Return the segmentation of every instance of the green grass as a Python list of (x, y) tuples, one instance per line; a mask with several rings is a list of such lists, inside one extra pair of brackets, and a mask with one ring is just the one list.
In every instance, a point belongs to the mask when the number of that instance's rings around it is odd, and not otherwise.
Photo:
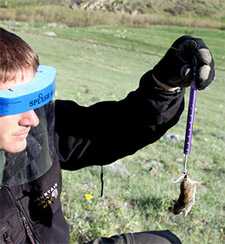
[[(82, 28), (69, 28), (64, 26), (36, 25), (30, 25), (23, 23), (2, 22), (2, 26), (13, 29), (32, 45), (39, 54), (42, 63), (53, 65), (57, 68), (57, 98), (73, 99), (85, 106), (101, 100), (108, 100), (121, 99), (130, 91), (138, 86), (138, 81), (142, 74), (156, 63), (175, 39), (183, 34), (189, 34), (203, 38), (211, 49), (215, 57), (217, 70), (217, 79), (209, 89), (198, 93), (196, 121), (194, 128), (193, 146), (189, 161), (189, 169), (193, 178), (202, 182), (197, 194), (197, 201), (191, 213), (185, 219), (181, 216), (175, 216), (168, 212), (171, 200), (177, 198), (179, 193), (178, 185), (172, 184), (172, 179), (177, 178), (182, 170), (183, 146), (182, 142), (176, 143), (169, 142), (163, 138), (157, 142), (144, 148), (134, 155), (119, 160), (120, 166), (126, 169), (123, 174), (114, 172), (107, 167), (104, 170), (105, 188), (104, 197), (100, 199), (100, 170), (97, 166), (70, 173), (64, 171), (63, 176), (64, 185), (62, 199), (66, 218), (71, 226), (71, 243), (76, 243), (102, 236), (108, 236), (116, 233), (152, 230), (169, 229), (177, 234), (185, 244), (221, 244), (225, 242), (225, 203), (224, 199), (225, 191), (225, 122), (225, 100), (224, 96), (225, 86), (225, 41), (225, 32), (217, 30), (180, 27), (156, 26), (147, 28), (109, 27), (105, 26)], [(184, 137), (186, 114), (185, 110), (180, 121), (170, 132)], [(88, 202), (83, 196), (87, 193), (93, 194), (94, 198)], [(56, 32), (56, 37), (50, 37), (45, 34), (50, 31)]]

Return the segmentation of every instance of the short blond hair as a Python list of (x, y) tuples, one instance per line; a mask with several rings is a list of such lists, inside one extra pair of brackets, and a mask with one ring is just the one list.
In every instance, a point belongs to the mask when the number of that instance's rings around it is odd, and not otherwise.
[(39, 60), (38, 56), (33, 50), (25, 41), (15, 34), (6, 30), (2, 28), (0, 28), (0, 82), (6, 83), (5, 82), (14, 80), (16, 76), (17, 72), (21, 72), (22, 74), (25, 69), (33, 69), (34, 73), (36, 72), (39, 64)]

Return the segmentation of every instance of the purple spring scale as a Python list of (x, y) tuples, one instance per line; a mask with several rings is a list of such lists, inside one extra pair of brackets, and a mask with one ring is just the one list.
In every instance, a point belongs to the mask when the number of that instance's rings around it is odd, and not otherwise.
[(184, 173), (187, 173), (187, 165), (186, 167), (187, 162), (187, 158), (191, 151), (192, 142), (192, 138), (193, 126), (195, 116), (196, 100), (197, 91), (194, 80), (191, 85), (189, 97), (189, 101), (187, 119), (186, 130), (184, 146), (184, 152), (185, 160), (184, 169)]

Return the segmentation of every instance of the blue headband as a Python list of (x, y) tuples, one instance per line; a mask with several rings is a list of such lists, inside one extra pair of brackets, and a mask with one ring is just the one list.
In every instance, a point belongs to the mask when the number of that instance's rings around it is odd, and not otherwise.
[(0, 90), (0, 116), (10, 115), (15, 114), (22, 113), (27, 111), (36, 109), (48, 103), (53, 99), (55, 90), (55, 86), (56, 72), (55, 68), (49, 66), (41, 65), (40, 64), (34, 78), (30, 82), (18, 84), (11, 89), (4, 90)]

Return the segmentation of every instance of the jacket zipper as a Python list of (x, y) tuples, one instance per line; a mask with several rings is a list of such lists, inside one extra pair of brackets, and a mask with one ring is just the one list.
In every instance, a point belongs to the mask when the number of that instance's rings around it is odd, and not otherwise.
[[(27, 235), (31, 244), (40, 244), (39, 240), (38, 239), (33, 232), (31, 226), (31, 222), (30, 224), (28, 220), (27, 220), (25, 212), (21, 204), (21, 203), (18, 202), (15, 198), (12, 192), (11, 193), (11, 189), (7, 186), (5, 186), (10, 195), (12, 200), (13, 200), (16, 205), (19, 215), (21, 219)], [(36, 238), (36, 242), (35, 240)]]
[(22, 220), (26, 231), (27, 235), (28, 236), (31, 243), (32, 244), (38, 244), (36, 243), (35, 242), (33, 238), (33, 235), (28, 223), (27, 222), (27, 221), (24, 215), (22, 215)]

